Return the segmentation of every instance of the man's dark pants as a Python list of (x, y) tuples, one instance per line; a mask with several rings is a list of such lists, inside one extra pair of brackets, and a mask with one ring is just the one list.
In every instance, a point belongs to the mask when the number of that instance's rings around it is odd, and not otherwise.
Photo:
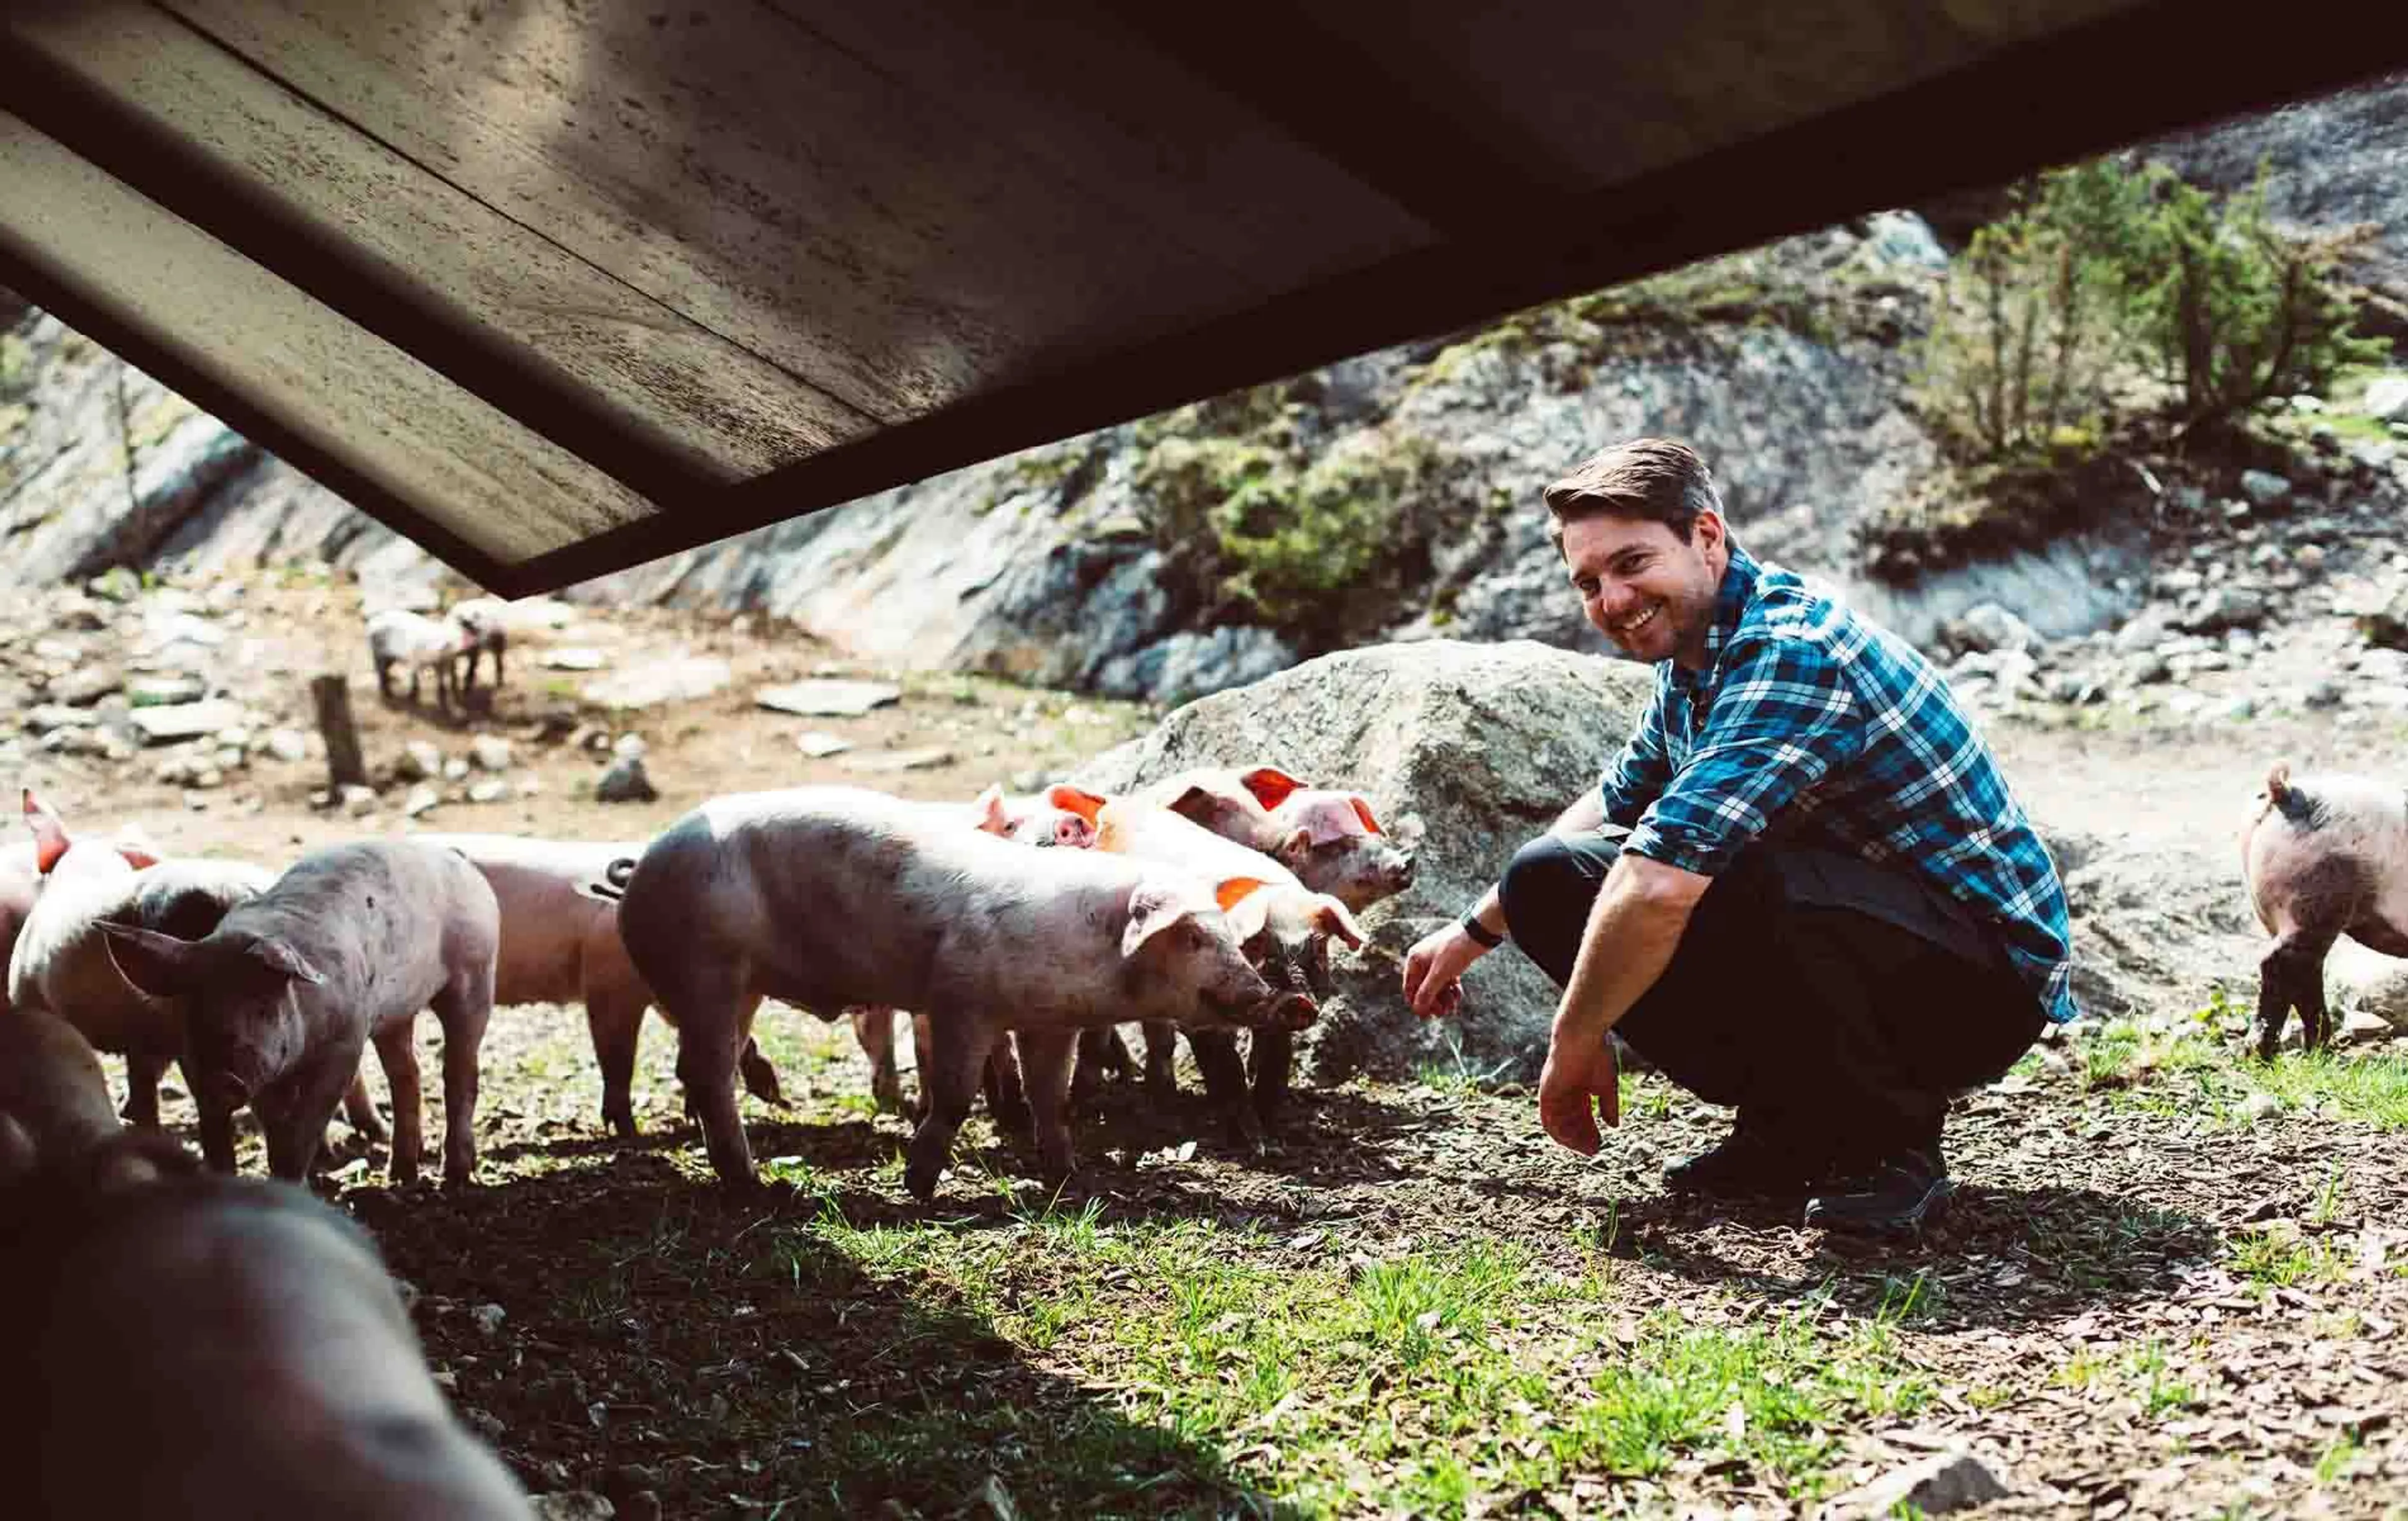
[[(1713, 1103), (1738, 1107), (1742, 1125), (1829, 1147), (1835, 1159), (1879, 1158), (1905, 1146), (1935, 1151), (1951, 1094), (1999, 1077), (2034, 1042), (2044, 1021), (2036, 996), (2016, 973), (1995, 936), (1961, 907), (1904, 874), (1832, 850), (1756, 842), (1743, 849), (1701, 896), (1666, 972), (1614, 1026), (1626, 1042), (1676, 1083)], [(1560, 985), (1568, 983), (1587, 919), (1627, 831), (1613, 826), (1590, 834), (1541, 837), (1520, 850), (1502, 880), (1501, 899), (1513, 941)]]

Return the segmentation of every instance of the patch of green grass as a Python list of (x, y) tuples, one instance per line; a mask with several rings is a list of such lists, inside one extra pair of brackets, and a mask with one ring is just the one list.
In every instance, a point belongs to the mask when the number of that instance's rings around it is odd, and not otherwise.
[(2300, 1107), (2315, 1106), (2341, 1118), (2371, 1124), (2385, 1130), (2408, 1130), (2408, 1059), (2394, 1055), (2369, 1056), (2329, 1051), (2314, 1053), (2286, 1053), (2271, 1064), (2252, 1064), (2245, 1076), (2252, 1084)]
[(2146, 1416), (2153, 1421), (2195, 1406), (2200, 1401), (2188, 1383), (2176, 1376), (2161, 1341), (2152, 1337), (2126, 1354), (2121, 1370)]
[[(1114, 1223), (1094, 1202), (1014, 1206), (1002, 1228), (958, 1233), (935, 1225), (853, 1225), (831, 1204), (806, 1229), (771, 1229), (791, 1256), (831, 1253), (873, 1280), (911, 1281), (921, 1300), (985, 1320), (1001, 1338), (1107, 1383), (1121, 1418), (1189, 1449), (1239, 1453), (1232, 1479), (1310, 1514), (1334, 1506), (1446, 1516), (1585, 1474), (1646, 1477), (1694, 1458), (1732, 1463), (1799, 1500), (1823, 1494), (1848, 1424), (1921, 1409), (1932, 1388), (1899, 1352), (1896, 1323), (1928, 1302), (1928, 1286), (1901, 1279), (1887, 1314), (1852, 1320), (1773, 1315), (1737, 1325), (1707, 1325), (1664, 1311), (1635, 1323), (1611, 1307), (1611, 1271), (1577, 1278), (1547, 1270), (1520, 1244), (1475, 1240), (1344, 1262), (1284, 1263), (1263, 1235), (1200, 1221)], [(1048, 1464), (1121, 1463), (1108, 1442), (1086, 1454), (1074, 1440)], [(1058, 1475), (1072, 1493), (1111, 1493), (1112, 1472)], [(1609, 1227), (1591, 1224), (1583, 1234), (1603, 1261)], [(928, 1442), (968, 1441), (968, 1431), (930, 1429)]]
[(2339, 1479), (2350, 1462), (2362, 1449), (2362, 1443), (2354, 1433), (2344, 1431), (2331, 1442), (2318, 1459), (2314, 1470), (2315, 1481), (2321, 1485), (2329, 1485)]
[(2302, 1236), (2294, 1231), (2260, 1230), (2236, 1235), (2227, 1246), (2227, 1263), (2236, 1274), (2267, 1290), (2306, 1283), (2318, 1284), (2338, 1282), (2344, 1276), (2348, 1264), (2344, 1253), (2322, 1238)]

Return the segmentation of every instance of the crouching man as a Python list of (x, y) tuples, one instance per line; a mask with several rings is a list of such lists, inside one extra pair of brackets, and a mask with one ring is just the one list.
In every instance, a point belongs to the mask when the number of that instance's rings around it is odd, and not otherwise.
[(1413, 945), (1403, 967), (1404, 994), (1423, 1018), (1454, 1013), (1465, 969), (1509, 937), (1563, 988), (1540, 1090), (1540, 1120), (1551, 1138), (1585, 1155), (1601, 1144), (1593, 1104), (1619, 1123), (1612, 1031), (1680, 1086), (1738, 1112), (1727, 1140), (1667, 1172), (1670, 1187), (1716, 1198), (1802, 1201), (1808, 1225), (1872, 1231), (1918, 1228), (1949, 1197), (1941, 1130), (1951, 1095), (2002, 1075), (2050, 1021), (2071, 1019), (2068, 911), (2054, 864), (1942, 678), (1914, 649), (1732, 541), (1707, 466), (1682, 443), (1641, 438), (1604, 451), (1544, 491), (1555, 539), (1589, 622), (1629, 654), (1657, 665), (1653, 700), (1599, 787), (1579, 797), (1462, 918)]

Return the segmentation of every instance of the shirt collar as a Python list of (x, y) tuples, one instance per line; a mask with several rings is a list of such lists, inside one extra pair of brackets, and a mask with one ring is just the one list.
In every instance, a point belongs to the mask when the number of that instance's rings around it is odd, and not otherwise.
[(1713, 680), (1722, 651), (1737, 629), (1745, 609), (1755, 595), (1761, 572), (1758, 563), (1734, 540), (1727, 538), (1728, 563), (1718, 587), (1713, 618), (1704, 640), (1705, 665), (1696, 672), (1668, 660), (1667, 666), (1672, 684), (1681, 688), (1694, 688)]

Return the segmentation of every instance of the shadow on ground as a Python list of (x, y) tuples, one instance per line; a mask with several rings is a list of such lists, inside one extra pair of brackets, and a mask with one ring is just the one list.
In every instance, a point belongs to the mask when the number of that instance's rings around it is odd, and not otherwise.
[[(828, 1209), (853, 1212), (826, 1194), (774, 1188), (745, 1198), (700, 1184), (661, 1150), (632, 1150), (608, 1163), (502, 1181), (458, 1196), (362, 1187), (344, 1199), (377, 1233), (393, 1270), (425, 1297), (418, 1315), (432, 1361), (455, 1374), (460, 1404), (499, 1421), (498, 1444), (534, 1489), (595, 1488), (618, 1499), (651, 1489), (667, 1514), (1278, 1515), (1291, 1513), (1249, 1490), (1215, 1446), (1124, 1418), (1108, 1399), (1044, 1369), (997, 1333), (988, 1315), (939, 1275), (882, 1263), (874, 1272), (828, 1234), (803, 1228)], [(882, 1198), (863, 1213), (911, 1213)]]

